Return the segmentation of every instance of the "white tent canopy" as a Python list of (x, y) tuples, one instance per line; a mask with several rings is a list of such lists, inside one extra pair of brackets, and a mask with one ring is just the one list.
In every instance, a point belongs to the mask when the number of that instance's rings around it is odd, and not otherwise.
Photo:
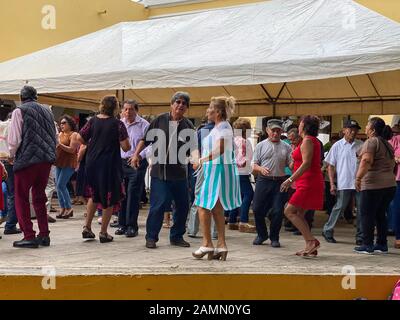
[(274, 105), (285, 111), (285, 105), (297, 106), (301, 103), (344, 102), (348, 103), (361, 102), (397, 103), (400, 98), (400, 85), (393, 84), (393, 80), (400, 80), (400, 25), (350, 0), (275, 0), (254, 4), (138, 22), (121, 23), (77, 39), (0, 64), (0, 96), (15, 95), (25, 83), (33, 85), (44, 98), (74, 102), (92, 103), (103, 93), (124, 89), (125, 96), (134, 97), (144, 105), (155, 106), (168, 105), (168, 98), (173, 92), (183, 88), (193, 92), (194, 102), (201, 104), (209, 101), (209, 93), (234, 94), (242, 104), (254, 105)]

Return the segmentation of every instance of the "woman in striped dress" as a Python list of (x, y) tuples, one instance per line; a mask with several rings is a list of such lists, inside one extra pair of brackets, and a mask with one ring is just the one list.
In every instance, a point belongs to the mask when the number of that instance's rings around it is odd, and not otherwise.
[[(232, 210), (241, 206), (241, 200), (239, 176), (237, 167), (234, 161), (233, 144), (233, 130), (228, 121), (234, 110), (236, 100), (232, 97), (217, 97), (211, 99), (210, 105), (207, 111), (208, 116), (208, 120), (214, 122), (215, 126), (207, 137), (202, 140), (202, 157), (199, 161), (204, 176), (204, 180), (199, 191), (196, 195), (195, 204), (198, 208), (200, 224), (203, 232), (203, 240), (202, 245), (197, 251), (193, 252), (193, 256), (197, 258), (202, 258), (207, 254), (209, 259), (220, 259), (225, 260), (228, 252), (225, 240), (225, 225), (224, 210)], [(215, 249), (211, 239), (211, 216), (213, 216), (217, 227), (218, 239), (217, 246)]]

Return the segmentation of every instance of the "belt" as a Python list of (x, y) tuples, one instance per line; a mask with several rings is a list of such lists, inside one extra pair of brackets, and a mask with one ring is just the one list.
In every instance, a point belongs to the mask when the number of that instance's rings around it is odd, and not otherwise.
[(287, 176), (261, 176), (262, 179), (270, 180), (275, 181), (282, 181), (287, 179)]

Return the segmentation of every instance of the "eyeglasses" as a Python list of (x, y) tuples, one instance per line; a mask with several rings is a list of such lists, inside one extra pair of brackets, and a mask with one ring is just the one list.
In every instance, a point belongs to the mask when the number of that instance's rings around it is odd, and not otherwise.
[(176, 100), (175, 102), (177, 105), (182, 104), (183, 106), (187, 106), (187, 102), (183, 100)]
[(67, 124), (67, 122), (65, 121), (61, 121), (60, 124)]

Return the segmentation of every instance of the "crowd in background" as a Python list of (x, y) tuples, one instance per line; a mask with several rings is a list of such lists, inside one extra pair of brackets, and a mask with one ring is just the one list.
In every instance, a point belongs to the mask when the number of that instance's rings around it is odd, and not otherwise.
[[(256, 234), (252, 245), (260, 245), (269, 240), (272, 248), (279, 248), (281, 227), (303, 236), (305, 245), (296, 255), (304, 257), (316, 257), (321, 244), (311, 231), (315, 211), (326, 210), (329, 215), (321, 233), (326, 242), (337, 243), (333, 230), (342, 215), (352, 220), (356, 210), (355, 252), (368, 254), (388, 252), (387, 234), (395, 233), (394, 248), (400, 248), (400, 138), (398, 125), (392, 129), (379, 117), (370, 118), (365, 129), (366, 142), (356, 139), (361, 128), (356, 121), (350, 119), (344, 123), (342, 138), (332, 141), (327, 150), (318, 139), (320, 120), (317, 116), (307, 115), (287, 128), (281, 119), (269, 119), (263, 136), (254, 147), (248, 132), (252, 130), (250, 121), (244, 117), (231, 121), (237, 103), (233, 97), (212, 97), (202, 125), (197, 130), (185, 114), (190, 106), (190, 95), (184, 92), (176, 92), (171, 99), (171, 111), (157, 116), (151, 123), (139, 115), (139, 104), (133, 100), (119, 102), (115, 96), (107, 96), (102, 99), (98, 113), (89, 119), (79, 132), (75, 120), (66, 114), (56, 122), (50, 109), (38, 103), (36, 90), (26, 85), (21, 91), (21, 105), (15, 109), (7, 120), (0, 123), (0, 135), (4, 137), (0, 146), (1, 160), (0, 172), (4, 181), (0, 199), (1, 223), (6, 221), (4, 234), (23, 233), (23, 240), (13, 242), (14, 247), (34, 248), (50, 245), (50, 231), (47, 223), (55, 221), (49, 214), (53, 195), (56, 190), (60, 209), (57, 219), (73, 218), (73, 203), (67, 186), (73, 177), (76, 199), (75, 204), (86, 204), (85, 223), (82, 233), (83, 239), (93, 239), (97, 237), (92, 230), (92, 222), (96, 212), (101, 211), (101, 230), (98, 236), (101, 243), (114, 241), (108, 230), (113, 214), (119, 218), (110, 225), (116, 227), (115, 235), (133, 238), (139, 235), (138, 216), (144, 189), (146, 171), (150, 172), (150, 197), (146, 225), (145, 246), (155, 250), (162, 226), (170, 228), (169, 243), (174, 246), (191, 247), (183, 236), (195, 237), (201, 228), (203, 240), (201, 246), (192, 253), (195, 258), (227, 260), (228, 250), (225, 235), (225, 224), (231, 230)], [(39, 229), (38, 235), (33, 229), (31, 217), (36, 217)], [(171, 212), (172, 224), (165, 217), (165, 212)], [(254, 225), (250, 223), (249, 213), (254, 212)], [(152, 132), (162, 132), (163, 140)], [(188, 142), (192, 143), (191, 148), (183, 149)], [(268, 229), (266, 219), (270, 221)]]

